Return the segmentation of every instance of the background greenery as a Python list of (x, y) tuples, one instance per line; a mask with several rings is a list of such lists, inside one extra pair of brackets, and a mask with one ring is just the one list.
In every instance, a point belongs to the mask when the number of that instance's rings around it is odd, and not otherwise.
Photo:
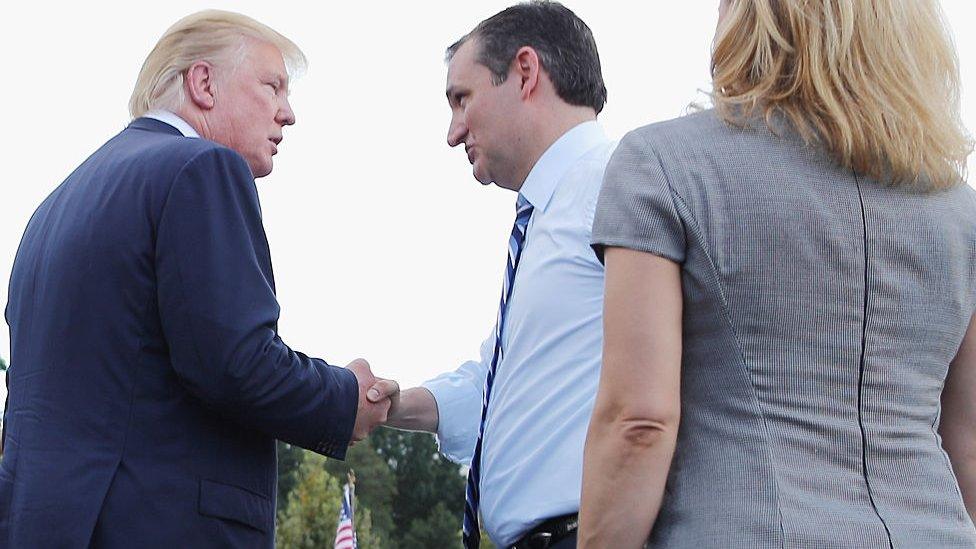
[[(433, 435), (398, 431), (382, 428), (350, 449), (344, 461), (329, 459), (284, 443), (278, 442), (278, 464), (279, 468), (277, 546), (283, 549), (331, 547), (336, 529), (343, 485), (350, 470), (354, 471), (356, 482), (355, 526), (360, 549), (387, 548), (416, 549), (459, 548), (461, 543), (460, 527), (464, 504), (465, 478), (460, 467), (438, 454)], [(484, 535), (482, 547), (493, 547)]]
[[(4, 359), (0, 356), (0, 372), (5, 372), (8, 366)], [(3, 422), (2, 418), (2, 414), (0, 414), (0, 429), (2, 429)], [(3, 452), (2, 444), (0, 447), (0, 456), (2, 456)], [(4, 375), (4, 383), (6, 383), (6, 379)]]

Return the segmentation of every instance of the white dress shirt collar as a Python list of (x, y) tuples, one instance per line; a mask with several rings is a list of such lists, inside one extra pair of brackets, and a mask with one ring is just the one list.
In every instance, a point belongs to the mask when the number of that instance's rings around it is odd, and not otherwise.
[(597, 145), (607, 141), (607, 137), (598, 122), (594, 120), (581, 123), (566, 132), (545, 151), (530, 171), (519, 192), (536, 210), (545, 211), (557, 184), (577, 159)]
[(186, 137), (199, 138), (199, 134), (183, 119), (170, 111), (160, 109), (156, 109), (146, 113), (143, 117), (157, 120), (172, 126), (178, 130)]

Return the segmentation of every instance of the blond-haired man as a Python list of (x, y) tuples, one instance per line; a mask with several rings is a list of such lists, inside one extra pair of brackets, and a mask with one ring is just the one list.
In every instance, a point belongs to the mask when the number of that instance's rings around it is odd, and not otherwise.
[(86, 160), (40, 206), (27, 227), (13, 267), (7, 311), (12, 347), (4, 459), (0, 464), (0, 547), (273, 547), (275, 499), (275, 437), (335, 457), (385, 418), (390, 402), (367, 403), (363, 390), (375, 381), (364, 360), (343, 369), (292, 351), (277, 335), (278, 304), (254, 180), (270, 173), (284, 127), (296, 121), (288, 101), (289, 72), (302, 68), (304, 55), (289, 39), (250, 18), (228, 12), (208, 11), (189, 16), (168, 29), (144, 64), (129, 106), (135, 121)]

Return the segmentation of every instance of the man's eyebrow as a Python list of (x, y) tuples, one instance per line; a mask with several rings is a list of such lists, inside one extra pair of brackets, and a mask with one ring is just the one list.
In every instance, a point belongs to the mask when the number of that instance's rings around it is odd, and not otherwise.
[(270, 78), (277, 88), (290, 92), (289, 84), (289, 80), (288, 76), (280, 73), (273, 73)]
[(461, 97), (467, 93), (467, 91), (452, 85), (447, 88), (446, 92), (446, 96), (449, 102), (454, 103), (458, 101)]

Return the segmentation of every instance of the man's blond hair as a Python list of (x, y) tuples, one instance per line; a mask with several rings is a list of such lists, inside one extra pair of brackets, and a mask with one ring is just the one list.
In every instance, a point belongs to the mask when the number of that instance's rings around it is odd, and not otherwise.
[(247, 50), (247, 39), (253, 39), (273, 44), (281, 53), (290, 77), (305, 71), (307, 63), (304, 53), (290, 40), (271, 28), (249, 17), (236, 13), (217, 10), (206, 10), (184, 17), (169, 28), (159, 40), (144, 62), (129, 102), (129, 113), (134, 119), (153, 109), (177, 111), (185, 100), (183, 85), (186, 71), (194, 62), (205, 61), (217, 66), (232, 68), (241, 61)]

